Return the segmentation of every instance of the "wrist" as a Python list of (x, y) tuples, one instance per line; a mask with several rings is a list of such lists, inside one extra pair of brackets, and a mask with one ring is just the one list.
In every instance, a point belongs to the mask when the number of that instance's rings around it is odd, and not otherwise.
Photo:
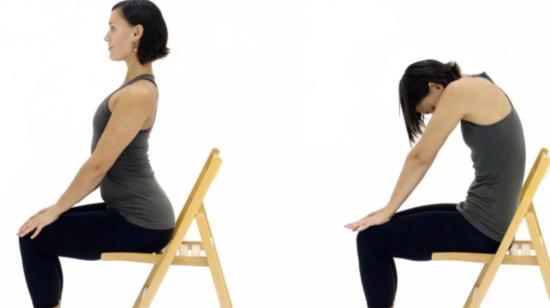
[(393, 216), (393, 214), (394, 214), (396, 210), (391, 206), (390, 205), (386, 205), (383, 209), (385, 213), (391, 216)]
[(61, 204), (57, 203), (55, 203), (50, 207), (53, 212), (58, 216), (59, 216), (67, 210), (68, 209)]

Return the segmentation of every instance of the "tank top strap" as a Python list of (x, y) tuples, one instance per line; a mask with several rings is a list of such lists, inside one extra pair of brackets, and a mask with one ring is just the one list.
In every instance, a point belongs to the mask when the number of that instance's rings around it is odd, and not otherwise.
[(127, 81), (120, 86), (109, 94), (102, 103), (101, 105), (103, 105), (106, 110), (110, 113), (111, 112), (108, 107), (108, 103), (112, 95), (113, 95), (120, 90), (125, 87), (139, 80), (147, 80), (151, 82), (157, 87), (157, 85), (155, 81), (154, 75), (150, 74), (143, 74), (135, 77)]
[(139, 80), (147, 80), (151, 82), (155, 85), (155, 87), (157, 86), (154, 75), (150, 74), (141, 74), (127, 81), (120, 86), (117, 90), (118, 90), (135, 82)]
[[(475, 76), (482, 77), (488, 80), (494, 84), (496, 85), (489, 75), (484, 71), (480, 73), (475, 75)], [(512, 109), (515, 109), (513, 104), (511, 100), (507, 94), (507, 93), (502, 90), (499, 86), (497, 86), (502, 92), (506, 97), (510, 103)]]
[(493, 84), (494, 82), (485, 71), (484, 71), (480, 73), (473, 76), (475, 76), (482, 77), (492, 82)]

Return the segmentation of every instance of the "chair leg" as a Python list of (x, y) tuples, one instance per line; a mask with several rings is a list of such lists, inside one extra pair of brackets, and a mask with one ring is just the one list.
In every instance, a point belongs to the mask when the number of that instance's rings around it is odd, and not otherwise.
[[(133, 305), (134, 308), (148, 308), (152, 301), (162, 281), (165, 276), (167, 271), (175, 256), (175, 249), (169, 247), (166, 252), (164, 258), (158, 263), (154, 265), (149, 275)], [(172, 243), (169, 245), (173, 245)]]
[(215, 286), (218, 297), (222, 308), (232, 308), (232, 304), (229, 295), (220, 263), (215, 247), (214, 240), (213, 240), (206, 214), (202, 207), (196, 218), (197, 224), (202, 240), (203, 246), (205, 250), (208, 263)]
[(148, 277), (136, 299), (133, 306), (135, 308), (148, 308), (156, 292), (156, 290), (150, 290), (149, 287), (152, 280), (155, 276), (158, 270), (159, 264), (161, 263), (156, 263), (153, 267), (151, 271), (148, 276)]
[(464, 305), (464, 307), (472, 308), (475, 307), (470, 305), (473, 301), (473, 299), (476, 295), (478, 287), (488, 268), (489, 267), (489, 263), (485, 263), (472, 288), (466, 301)]
[(540, 227), (537, 220), (534, 212), (528, 212), (525, 217), (531, 237), (532, 242), (535, 250), (539, 266), (548, 295), (550, 299), (550, 261), (546, 249), (542, 235), (540, 232)]
[(483, 299), (491, 283), (494, 278), (499, 267), (503, 260), (505, 251), (501, 248), (504, 248), (501, 246), (491, 261), (485, 265), (477, 279), (476, 283), (472, 289), (468, 298), (466, 307), (471, 308), (477, 308), (480, 306)]

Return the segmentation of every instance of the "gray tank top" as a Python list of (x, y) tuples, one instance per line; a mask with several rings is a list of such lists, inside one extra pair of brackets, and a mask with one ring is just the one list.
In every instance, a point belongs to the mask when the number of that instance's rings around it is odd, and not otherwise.
[[(512, 104), (512, 110), (505, 118), (491, 125), (479, 125), (465, 120), (461, 120), (461, 129), (464, 141), (471, 150), (471, 157), (475, 171), (475, 177), (468, 190), (466, 199), (457, 205), (457, 209), (467, 221), (484, 234), (498, 242), (502, 240), (517, 207), (525, 170), (525, 144), (521, 120)], [(484, 72), (478, 75), (491, 81), (493, 80)]]
[[(122, 152), (99, 185), (102, 197), (108, 207), (118, 211), (128, 222), (145, 228), (161, 230), (173, 228), (175, 223), (173, 208), (168, 198), (156, 179), (148, 158), (148, 140), (151, 132), (151, 128), (140, 131)], [(93, 152), (106, 126), (111, 114), (108, 105), (109, 98), (118, 90), (138, 80), (145, 79), (156, 85), (153, 74), (144, 74), (129, 80), (106, 97), (96, 110), (93, 120), (93, 135), (91, 148)]]

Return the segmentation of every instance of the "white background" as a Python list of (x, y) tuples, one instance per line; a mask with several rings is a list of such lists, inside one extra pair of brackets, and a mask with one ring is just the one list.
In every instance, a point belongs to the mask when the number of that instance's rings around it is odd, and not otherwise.
[[(526, 139), (528, 169), (541, 146), (550, 146), (548, 85), (550, 21), (545, 1), (436, 1), (213, 0), (207, 1), (157, 1), (168, 23), (170, 55), (153, 66), (161, 94), (157, 119), (150, 141), (150, 158), (159, 181), (179, 211), (211, 147), (219, 147), (224, 163), (205, 201), (234, 307), (365, 307), (356, 258), (355, 234), (342, 226), (386, 204), (409, 148), (398, 104), (397, 83), (408, 63), (427, 58), (457, 61), (465, 73), (487, 72), (511, 98), (523, 122)], [(93, 113), (102, 99), (123, 82), (126, 66), (109, 60), (104, 38), (113, 1), (42, 1), (14, 0), (0, 2), (1, 115), (0, 188), (3, 218), (0, 235), (3, 248), (1, 289), (2, 302), (14, 307), (31, 307), (23, 275), (16, 233), (20, 225), (37, 210), (56, 201), (90, 153)], [(65, 280), (63, 307), (130, 307), (146, 277), (149, 265), (116, 262), (91, 262), (62, 258)], [(397, 259), (399, 286), (395, 307), (461, 307), (481, 266), (456, 262), (419, 262)], [(430, 171), (401, 209), (431, 203), (462, 201), (473, 175), (469, 153), (457, 128), (444, 145)], [(485, 299), (483, 307), (550, 306), (541, 277), (536, 268), (501, 266)], [(210, 276), (206, 268), (174, 267), (169, 271), (151, 307), (217, 307), (217, 300)], [(549, 183), (544, 182), (535, 200), (544, 232), (550, 234)], [(99, 192), (94, 192), (80, 204), (100, 201)]]

